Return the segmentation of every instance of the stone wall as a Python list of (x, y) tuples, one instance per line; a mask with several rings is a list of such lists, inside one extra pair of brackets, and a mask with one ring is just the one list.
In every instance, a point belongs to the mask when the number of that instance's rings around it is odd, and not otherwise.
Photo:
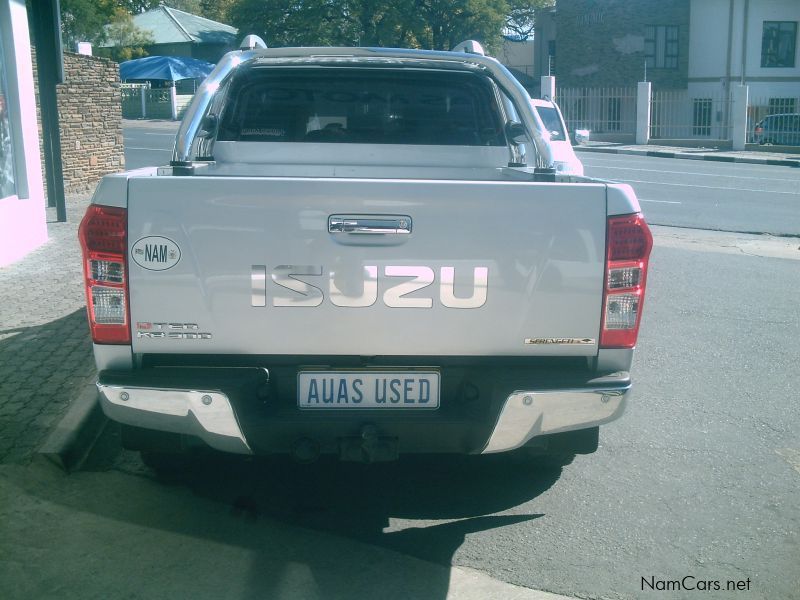
[(555, 19), (557, 30), (556, 50), (557, 64), (556, 73), (559, 87), (612, 87), (633, 86), (644, 77), (644, 45), (645, 25), (678, 25), (678, 69), (648, 69), (647, 79), (653, 82), (653, 89), (686, 89), (688, 76), (690, 5), (688, 0), (558, 0)]
[[(92, 190), (103, 175), (124, 170), (124, 151), (119, 70), (118, 64), (107, 59), (64, 52), (64, 83), (57, 86), (57, 91), (64, 185), (66, 194)], [(37, 80), (36, 84), (37, 102), (37, 115), (41, 134), (41, 120)], [(34, 61), (34, 75), (36, 79), (36, 70)]]

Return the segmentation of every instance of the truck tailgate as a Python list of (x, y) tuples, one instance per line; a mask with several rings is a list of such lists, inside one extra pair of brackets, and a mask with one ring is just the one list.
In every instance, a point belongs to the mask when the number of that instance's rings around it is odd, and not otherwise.
[(603, 292), (606, 224), (606, 185), (591, 184), (343, 179), (196, 177), (145, 177), (129, 179), (128, 221), (130, 298), (133, 350), (138, 353), (175, 353), (337, 355), (587, 356), (596, 354)]

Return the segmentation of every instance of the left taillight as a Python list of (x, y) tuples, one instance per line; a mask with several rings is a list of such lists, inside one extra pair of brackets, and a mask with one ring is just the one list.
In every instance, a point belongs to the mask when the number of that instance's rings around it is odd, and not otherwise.
[(123, 208), (94, 205), (90, 205), (79, 227), (79, 239), (82, 249), (84, 278), (89, 322), (93, 341), (98, 344), (129, 344), (131, 340), (130, 327), (126, 252), (127, 248), (127, 210)]
[(642, 215), (639, 213), (608, 218), (607, 239), (607, 259), (600, 343), (600, 348), (631, 348), (636, 346), (644, 299), (649, 258), (653, 243), (652, 235)]

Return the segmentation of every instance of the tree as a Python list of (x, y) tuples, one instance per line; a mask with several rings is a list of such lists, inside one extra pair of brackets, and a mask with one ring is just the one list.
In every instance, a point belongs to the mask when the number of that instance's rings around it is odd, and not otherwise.
[(505, 28), (507, 32), (514, 34), (526, 39), (533, 34), (535, 22), (535, 11), (546, 7), (555, 6), (555, 0), (509, 0), (509, 12), (506, 18)]
[(193, 14), (203, 16), (202, 0), (166, 0), (160, 3), (169, 7)]
[(227, 17), (227, 12), (232, 5), (236, 3), (236, 0), (117, 0), (117, 4), (133, 15), (157, 8), (162, 5), (207, 18), (224, 22)]
[(105, 26), (110, 23), (117, 7), (115, 0), (61, 0), (60, 4), (61, 12), (62, 36), (63, 43), (66, 48), (74, 49), (76, 42), (83, 41), (89, 41), (94, 45), (98, 45), (106, 40)]
[(118, 62), (124, 61), (145, 56), (149, 53), (143, 47), (155, 43), (150, 32), (144, 31), (134, 25), (132, 16), (122, 8), (116, 8), (111, 24), (106, 29), (107, 41), (115, 44), (110, 49), (110, 58)]
[(137, 14), (156, 8), (162, 3), (161, 0), (117, 0), (116, 4), (121, 8), (125, 9), (129, 14)]
[(384, 47), (420, 47), (415, 35), (424, 25), (420, 15), (415, 12), (413, 2), (406, 0), (378, 0), (373, 2), (363, 1), (351, 2), (344, 17), (353, 31), (352, 45)]
[[(335, 45), (354, 46), (415, 47), (433, 49), (449, 49), (464, 39), (477, 39), (491, 51), (499, 47), (502, 33), (511, 33), (527, 38), (533, 31), (534, 12), (537, 8), (553, 5), (554, 0), (165, 0), (165, 5), (236, 26), (242, 36), (252, 32), (261, 35), (269, 46), (316, 46)], [(107, 26), (115, 20), (120, 21), (118, 9), (132, 15), (157, 7), (162, 0), (61, 0), (63, 34), (65, 45), (72, 47), (76, 41), (89, 41), (96, 45), (106, 41), (108, 34)], [(116, 25), (117, 32), (131, 27), (121, 22)]]
[(201, 15), (209, 19), (228, 24), (230, 18), (230, 13), (233, 7), (237, 4), (237, 0), (200, 0), (201, 9), (202, 9)]
[(532, 31), (535, 8), (552, 4), (555, 0), (227, 0), (223, 16), (243, 34), (252, 33), (260, 34), (269, 46), (297, 46), (346, 45), (412, 47), (448, 50), (464, 39), (476, 39), (492, 50), (499, 48), (502, 32), (512, 32), (527, 37)]
[[(103, 54), (119, 61), (148, 55), (143, 46), (154, 43), (151, 35), (134, 26), (130, 8), (136, 8), (137, 0), (61, 0), (62, 39), (65, 48), (74, 49), (76, 42), (83, 41), (91, 42), (96, 47), (110, 41), (115, 45)], [(138, 4), (144, 6), (146, 0), (140, 0)]]
[(417, 0), (414, 7), (422, 22), (422, 29), (415, 32), (421, 47), (438, 50), (449, 50), (464, 39), (475, 39), (491, 49), (499, 44), (500, 36), (509, 7), (505, 0)]
[(231, 24), (238, 27), (240, 36), (253, 33), (261, 36), (269, 46), (303, 46), (354, 45), (359, 33), (352, 26), (347, 16), (351, 12), (347, 0), (240, 0), (231, 8), (230, 15)]

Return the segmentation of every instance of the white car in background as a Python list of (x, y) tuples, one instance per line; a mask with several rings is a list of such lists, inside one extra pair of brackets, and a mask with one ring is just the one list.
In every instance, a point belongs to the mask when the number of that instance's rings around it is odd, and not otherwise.
[(550, 100), (538, 99), (531, 99), (531, 103), (548, 132), (555, 166), (557, 173), (581, 176), (585, 175), (583, 165), (574, 152), (563, 117), (556, 103)]

